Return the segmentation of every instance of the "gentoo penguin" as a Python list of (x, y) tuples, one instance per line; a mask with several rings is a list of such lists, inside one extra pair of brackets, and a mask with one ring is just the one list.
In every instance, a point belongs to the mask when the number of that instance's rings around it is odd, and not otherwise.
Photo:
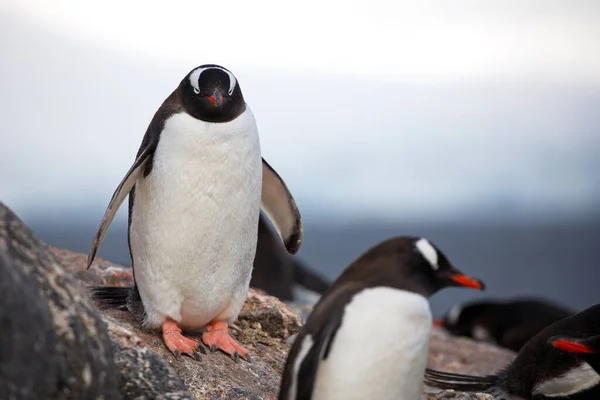
[(456, 305), (441, 319), (434, 320), (434, 325), (444, 328), (454, 335), (470, 337), (477, 340), (489, 342), (518, 352), (524, 344), (548, 325), (574, 314), (575, 312), (546, 300), (530, 298), (517, 298), (505, 301), (499, 300), (487, 300), (470, 302), (464, 305)]
[(131, 288), (92, 288), (92, 296), (105, 306), (121, 306), (126, 302), (129, 310), (140, 318), (145, 328), (161, 328), (164, 343), (178, 360), (183, 353), (199, 360), (203, 346), (182, 335), (182, 330), (196, 330), (206, 327), (201, 340), (213, 351), (219, 348), (236, 360), (240, 357), (248, 359), (246, 350), (233, 340), (228, 332), (228, 324), (235, 320), (246, 300), (257, 243), (258, 220), (261, 208), (273, 222), (288, 251), (295, 253), (301, 244), (302, 236), (301, 218), (293, 197), (280, 177), (261, 156), (258, 131), (252, 111), (245, 102), (238, 80), (227, 68), (209, 63), (192, 69), (161, 105), (149, 125), (133, 164), (115, 191), (93, 242), (88, 259), (88, 269), (122, 201), (129, 194), (128, 238), (135, 283)]
[(544, 399), (565, 400), (600, 400), (600, 377), (597, 364), (592, 365), (586, 353), (565, 350), (566, 344), (558, 341), (560, 336), (579, 338), (586, 338), (600, 334), (600, 303), (581, 312), (554, 323), (545, 328), (523, 346), (514, 361), (495, 375), (481, 376), (473, 376), (450, 373), (427, 369), (425, 373), (425, 383), (433, 387), (471, 392), (485, 392), (494, 396), (498, 400), (540, 400)]
[(312, 271), (307, 267), (295, 256), (289, 254), (283, 246), (279, 237), (268, 225), (265, 219), (261, 213), (258, 228), (258, 242), (250, 286), (261, 290), (284, 301), (297, 300), (296, 289), (300, 286), (320, 295), (331, 285), (328, 281), (317, 273)]
[(389, 239), (373, 247), (353, 262), (321, 297), (291, 347), (284, 370), (279, 395), (279, 400), (351, 400), (356, 399), (401, 400), (418, 400), (422, 392), (422, 380), (427, 361), (429, 337), (432, 324), (432, 318), (427, 298), (441, 289), (452, 285), (484, 290), (484, 283), (468, 277), (454, 267), (440, 250), (424, 238), (403, 236)]

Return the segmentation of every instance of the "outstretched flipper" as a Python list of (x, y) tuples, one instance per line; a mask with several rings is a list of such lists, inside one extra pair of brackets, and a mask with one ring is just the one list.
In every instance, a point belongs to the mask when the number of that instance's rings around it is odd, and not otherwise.
[(288, 252), (294, 254), (298, 251), (301, 245), (303, 237), (303, 228), (300, 213), (292, 195), (282, 179), (272, 167), (263, 159), (263, 176), (261, 206), (263, 210), (272, 222), (283, 242)]
[(104, 215), (92, 244), (92, 246), (88, 255), (87, 268), (89, 269), (102, 243), (110, 225), (112, 222), (120, 206), (134, 186), (137, 181), (143, 174), (147, 163), (154, 152), (156, 146), (151, 142), (143, 150), (125, 176), (115, 191), (107, 208)]

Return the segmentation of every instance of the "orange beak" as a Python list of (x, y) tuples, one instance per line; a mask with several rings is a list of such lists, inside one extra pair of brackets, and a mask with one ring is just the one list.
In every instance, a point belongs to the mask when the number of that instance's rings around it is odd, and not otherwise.
[(209, 96), (207, 96), (208, 100), (210, 101), (213, 106), (217, 107), (221, 105), (223, 103), (224, 99), (222, 94), (218, 92), (215, 92), (213, 95)]
[(445, 323), (444, 319), (434, 319), (433, 322), (433, 326), (438, 327), (440, 328), (445, 327)]
[(584, 345), (570, 340), (562, 339), (557, 339), (550, 342), (552, 346), (558, 349), (566, 352), (575, 353), (593, 354), (596, 352)]
[(478, 290), (484, 290), (486, 285), (482, 282), (464, 275), (452, 275), (454, 276), (450, 276), (450, 279), (457, 284), (461, 286)]

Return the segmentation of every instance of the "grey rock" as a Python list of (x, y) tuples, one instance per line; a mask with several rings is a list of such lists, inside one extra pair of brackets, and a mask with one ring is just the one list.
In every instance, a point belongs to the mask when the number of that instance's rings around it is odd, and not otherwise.
[(428, 400), (494, 400), (494, 397), (488, 394), (480, 393), (473, 393), (457, 392), (453, 390), (446, 390), (436, 393), (428, 393), (425, 398)]
[(12, 211), (0, 202), (0, 399), (122, 399), (118, 390), (119, 375), (115, 367), (113, 348), (100, 315), (81, 286), (61, 267), (53, 254)]
[(169, 367), (157, 353), (147, 348), (142, 340), (129, 329), (115, 319), (105, 315), (104, 319), (115, 348), (115, 361), (120, 374), (120, 391), (126, 399), (144, 400), (148, 399), (195, 400), (188, 390), (182, 379), (178, 377), (174, 370)]

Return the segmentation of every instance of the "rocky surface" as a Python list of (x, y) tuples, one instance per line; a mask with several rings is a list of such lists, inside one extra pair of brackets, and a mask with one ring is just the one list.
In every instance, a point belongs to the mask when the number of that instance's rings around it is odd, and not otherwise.
[[(89, 270), (85, 269), (87, 256), (60, 249), (50, 249), (36, 238), (11, 212), (0, 206), (0, 301), (0, 318), (12, 322), (4, 326), (0, 340), (0, 348), (12, 350), (0, 352), (0, 365), (12, 368), (0, 368), (0, 398), (47, 398), (49, 393), (54, 393), (56, 398), (167, 399), (276, 399), (282, 370), (293, 335), (300, 329), (300, 317), (279, 300), (252, 289), (238, 320), (232, 328), (232, 335), (248, 349), (253, 362), (236, 362), (221, 352), (204, 354), (200, 362), (184, 357), (179, 361), (166, 349), (158, 332), (143, 330), (127, 311), (111, 310), (101, 313), (93, 307), (84, 290), (72, 277), (76, 278), (86, 285), (128, 285), (132, 283), (131, 269), (98, 258)], [(494, 372), (514, 358), (514, 353), (468, 339), (451, 337), (443, 330), (433, 329), (428, 367), (450, 371), (483, 375)], [(491, 400), (489, 395), (445, 392), (423, 394), (423, 400), (440, 399)], [(308, 315), (310, 308), (303, 304), (301, 310), (304, 316)], [(188, 333), (189, 337), (200, 340), (200, 333)]]
[[(159, 332), (140, 329), (138, 323), (128, 311), (114, 310), (107, 310), (106, 313), (128, 331), (135, 332), (135, 349), (142, 346), (159, 357), (182, 378), (190, 392), (198, 399), (276, 399), (279, 388), (279, 382), (288, 349), (285, 339), (300, 329), (300, 318), (277, 299), (262, 294), (252, 289), (238, 320), (231, 329), (233, 337), (241, 343), (250, 353), (253, 362), (241, 361), (237, 363), (224, 353), (220, 352), (204, 354), (199, 362), (187, 357), (177, 361), (164, 345)], [(186, 333), (187, 337), (200, 341), (201, 333)], [(134, 343), (124, 343), (124, 349)]]
[[(199, 363), (187, 358), (180, 362), (176, 361), (163, 345), (158, 332), (142, 332), (137, 323), (126, 311), (112, 310), (107, 313), (133, 332), (151, 349), (164, 359), (186, 383), (191, 393), (202, 399), (246, 398), (251, 399), (276, 399), (280, 376), (288, 349), (300, 325), (297, 315), (284, 304), (260, 291), (252, 289), (232, 335), (251, 351), (253, 363), (235, 363), (224, 354), (216, 353), (204, 356)], [(435, 328), (432, 334), (428, 367), (447, 371), (483, 375), (493, 373), (504, 366), (514, 358), (515, 353), (484, 343), (477, 343), (465, 338), (453, 338), (444, 330)], [(83, 271), (86, 259), (85, 255), (73, 253), (65, 250), (53, 249), (68, 269), (89, 285), (105, 282), (114, 282), (118, 285), (130, 285), (132, 277), (129, 267), (120, 266), (101, 259), (94, 263), (89, 271)], [(450, 391), (439, 392), (434, 388), (426, 388), (429, 393), (423, 395), (422, 399), (492, 399), (490, 395), (457, 393)], [(311, 309), (306, 303), (290, 302), (291, 307), (303, 316), (303, 321)], [(200, 340), (200, 334), (190, 334), (191, 338)], [(116, 278), (111, 278), (111, 274), (116, 274)]]

